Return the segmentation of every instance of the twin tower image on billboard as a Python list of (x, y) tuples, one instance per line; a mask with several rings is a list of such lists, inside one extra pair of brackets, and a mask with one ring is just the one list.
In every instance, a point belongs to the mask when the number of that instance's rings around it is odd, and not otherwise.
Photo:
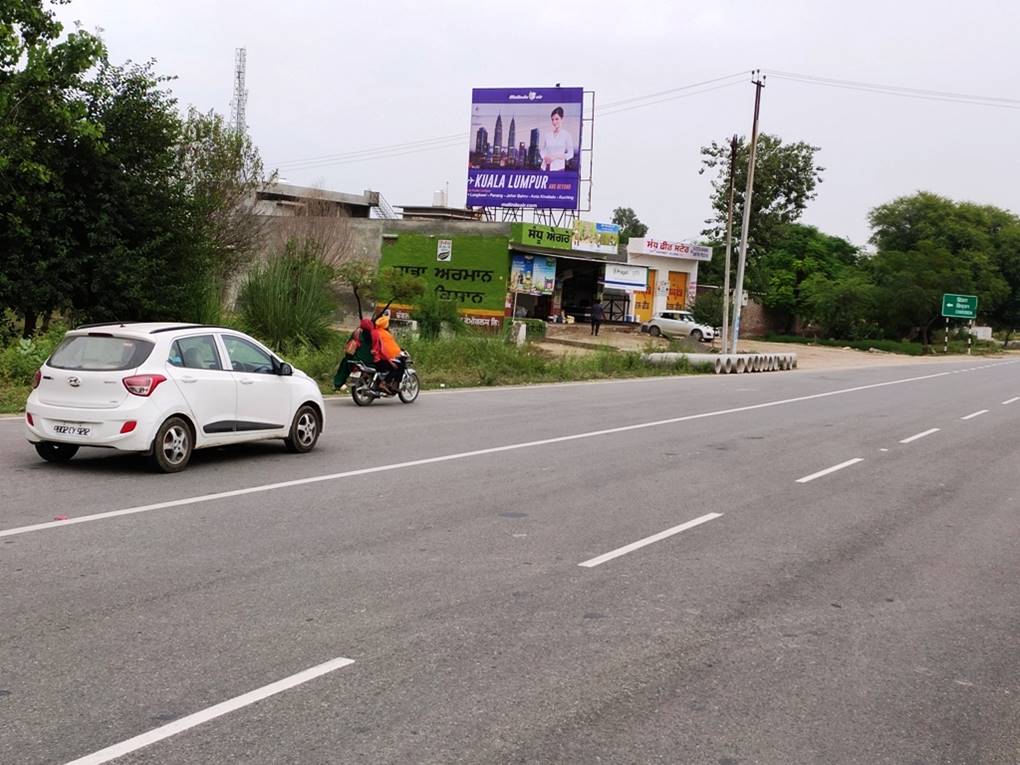
[(467, 205), (472, 206), (516, 206), (536, 208), (577, 209), (581, 160), (580, 153), (584, 88), (553, 88), (515, 89), (487, 88), (473, 90), (467, 193)]

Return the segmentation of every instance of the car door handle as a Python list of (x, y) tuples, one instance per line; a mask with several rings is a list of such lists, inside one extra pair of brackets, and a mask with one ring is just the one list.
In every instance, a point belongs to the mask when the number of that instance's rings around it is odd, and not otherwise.
[(250, 385), (254, 383), (254, 380), (241, 378), (239, 382), (244, 385)]
[(197, 378), (196, 378), (188, 376), (186, 377), (179, 378), (182, 383), (194, 383), (198, 381)]

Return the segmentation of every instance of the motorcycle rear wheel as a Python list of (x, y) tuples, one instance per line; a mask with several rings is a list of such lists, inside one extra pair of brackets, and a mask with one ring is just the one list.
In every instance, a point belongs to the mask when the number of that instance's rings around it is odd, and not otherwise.
[(374, 403), (375, 397), (371, 393), (367, 385), (363, 382), (359, 382), (351, 386), (351, 395), (353, 400), (356, 405), (364, 407)]

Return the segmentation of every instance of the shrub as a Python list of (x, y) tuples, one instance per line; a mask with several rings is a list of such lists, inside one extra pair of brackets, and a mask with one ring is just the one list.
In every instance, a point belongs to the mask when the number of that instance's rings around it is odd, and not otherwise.
[(420, 336), (424, 339), (437, 339), (445, 329), (454, 334), (462, 334), (467, 328), (459, 316), (456, 303), (452, 301), (441, 299), (433, 292), (426, 292), (418, 301), (411, 314), (412, 318), (418, 322)]
[(697, 296), (692, 307), (692, 313), (696, 321), (714, 328), (722, 326), (723, 318), (723, 290), (707, 290)]
[(502, 330), (503, 337), (509, 337), (511, 324), (515, 322), (520, 322), (525, 324), (527, 328), (526, 337), (528, 341), (539, 340), (544, 339), (547, 333), (547, 323), (539, 319), (530, 319), (522, 318), (514, 319), (506, 316), (503, 321)]
[(302, 252), (290, 241), (284, 252), (255, 267), (244, 280), (238, 301), (241, 320), (250, 333), (257, 336), (277, 351), (283, 352), (304, 346), (321, 347), (330, 339), (330, 322), (336, 305), (330, 286), (334, 276), (333, 270), (317, 259)]

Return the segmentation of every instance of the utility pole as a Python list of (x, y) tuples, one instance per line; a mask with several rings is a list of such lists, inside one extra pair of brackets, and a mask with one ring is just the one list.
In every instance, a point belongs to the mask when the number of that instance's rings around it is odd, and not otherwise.
[(721, 346), (723, 354), (728, 353), (729, 323), (729, 310), (731, 298), (730, 289), (731, 280), (730, 273), (731, 267), (732, 233), (734, 198), (734, 185), (735, 167), (738, 143), (738, 136), (734, 135), (731, 140), (731, 151), (729, 169), (729, 197), (727, 221), (723, 297), (722, 340)]
[(732, 337), (732, 353), (736, 353), (739, 337), (740, 323), (743, 301), (743, 285), (746, 262), (746, 256), (752, 199), (759, 115), (761, 95), (761, 91), (765, 83), (760, 69), (752, 71), (752, 82), (755, 86), (755, 101), (753, 122), (748, 164), (747, 185), (743, 202), (744, 206), (737, 273), (737, 280), (734, 298), (734, 313)]

